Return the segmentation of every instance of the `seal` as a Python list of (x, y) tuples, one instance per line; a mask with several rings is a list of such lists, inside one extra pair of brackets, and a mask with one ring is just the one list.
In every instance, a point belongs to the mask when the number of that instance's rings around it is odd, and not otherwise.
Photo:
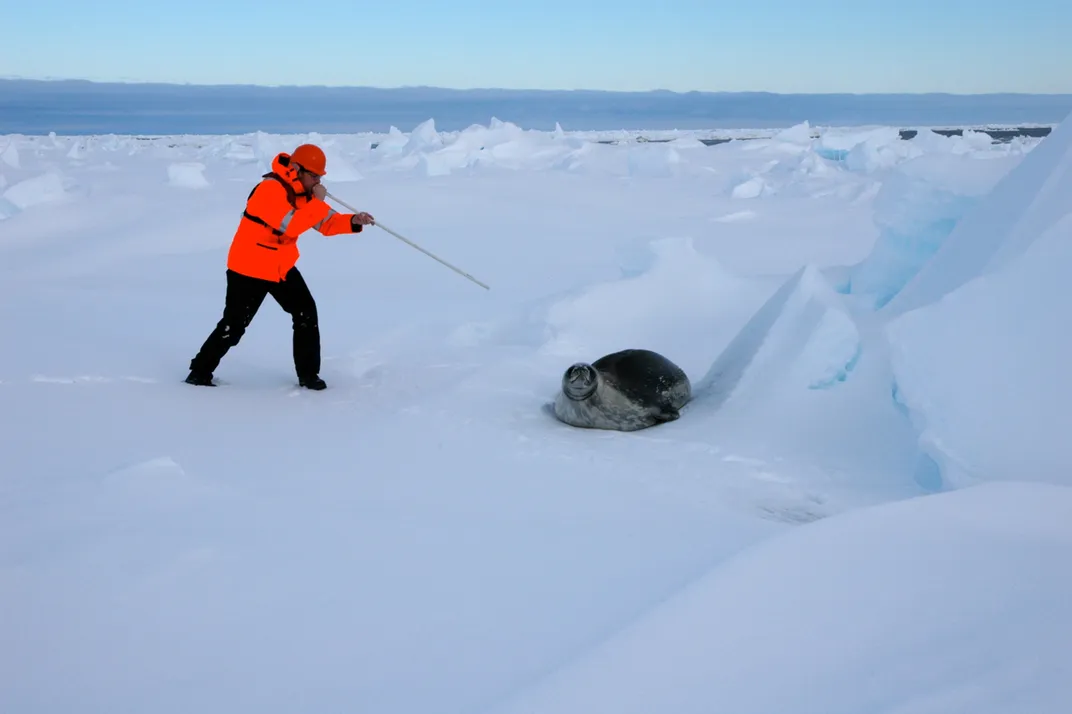
[(575, 427), (627, 431), (635, 431), (678, 419), (682, 408), (690, 401), (692, 394), (691, 383), (683, 370), (661, 354), (646, 349), (628, 349), (606, 355), (591, 363), (577, 362), (566, 369), (562, 377), (561, 389), (554, 400), (553, 413), (558, 420)]

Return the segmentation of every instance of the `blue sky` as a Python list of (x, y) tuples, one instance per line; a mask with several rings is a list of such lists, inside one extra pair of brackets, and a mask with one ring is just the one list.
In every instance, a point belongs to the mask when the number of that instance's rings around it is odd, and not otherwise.
[(748, 0), (724, 4), (709, 0), (573, 0), (483, 0), (393, 0), (371, 3), (184, 0), (168, 8), (130, 0), (31, 0), (0, 0), (0, 16), (6, 25), (0, 49), (0, 76), (78, 78), (106, 81), (158, 81), (213, 84), (223, 83), (473, 87), (567, 89), (828, 92), (1072, 92), (1071, 1), (1012, 3), (988, 0), (807, 1)]

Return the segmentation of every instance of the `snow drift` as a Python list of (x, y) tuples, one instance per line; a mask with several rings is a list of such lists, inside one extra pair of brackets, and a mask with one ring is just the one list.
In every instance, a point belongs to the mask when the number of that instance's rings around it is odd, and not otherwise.
[(622, 714), (667, 711), (684, 714), (722, 710), (743, 713), (851, 714), (866, 711), (994, 713), (1060, 710), (1072, 697), (1068, 644), (1072, 637), (1072, 573), (1053, 565), (1072, 557), (1072, 489), (1056, 486), (1004, 484), (909, 500), (832, 517), (754, 546), (682, 589), (680, 593), (502, 705), (487, 709), (488, 714), (616, 712)]
[(1072, 309), (1065, 290), (1072, 265), (1072, 212), (1043, 232), (1023, 254), (999, 271), (971, 280), (932, 306), (906, 313), (889, 326), (897, 385), (897, 396), (920, 429), (923, 448), (939, 463), (948, 486), (966, 485), (978, 479), (1051, 481), (1072, 485), (1072, 473), (1068, 473), (1067, 405), (1072, 403), (1072, 336), (1055, 321), (1055, 315), (1068, 315)]
[(1072, 119), (1065, 119), (1040, 145), (1025, 156), (994, 185), (986, 201), (953, 229), (941, 249), (889, 308), (889, 314), (898, 314), (933, 302), (971, 279), (1001, 267), (1023, 252), (1041, 235), (1069, 213), (1068, 197), (1072, 182)]
[(1040, 480), (1072, 483), (1066, 467), (1064, 406), (1072, 399), (1072, 380), (1067, 369), (1072, 360), (1072, 342), (1052, 317), (1072, 312), (1064, 283), (1072, 269), (1072, 143), (1072, 121), (1067, 121), (1004, 177), (977, 207), (960, 221), (939, 250), (887, 308), (890, 320), (887, 330), (892, 347), (896, 396), (920, 431), (921, 448), (939, 466), (945, 484), (956, 487), (982, 480)]

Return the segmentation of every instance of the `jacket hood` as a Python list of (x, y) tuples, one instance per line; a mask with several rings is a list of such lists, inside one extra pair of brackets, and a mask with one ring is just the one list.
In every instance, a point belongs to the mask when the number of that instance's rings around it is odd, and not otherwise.
[(301, 194), (304, 190), (297, 178), (297, 172), (290, 162), (290, 154), (285, 152), (280, 152), (274, 157), (271, 167), (272, 171), (290, 182), (294, 185), (296, 190)]

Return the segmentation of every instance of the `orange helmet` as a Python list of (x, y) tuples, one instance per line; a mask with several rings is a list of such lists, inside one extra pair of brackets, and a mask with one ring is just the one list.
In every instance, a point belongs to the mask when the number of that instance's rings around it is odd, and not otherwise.
[(302, 144), (295, 149), (291, 155), (291, 160), (299, 164), (310, 172), (322, 176), (326, 174), (326, 158), (324, 153), (318, 146), (311, 144)]

